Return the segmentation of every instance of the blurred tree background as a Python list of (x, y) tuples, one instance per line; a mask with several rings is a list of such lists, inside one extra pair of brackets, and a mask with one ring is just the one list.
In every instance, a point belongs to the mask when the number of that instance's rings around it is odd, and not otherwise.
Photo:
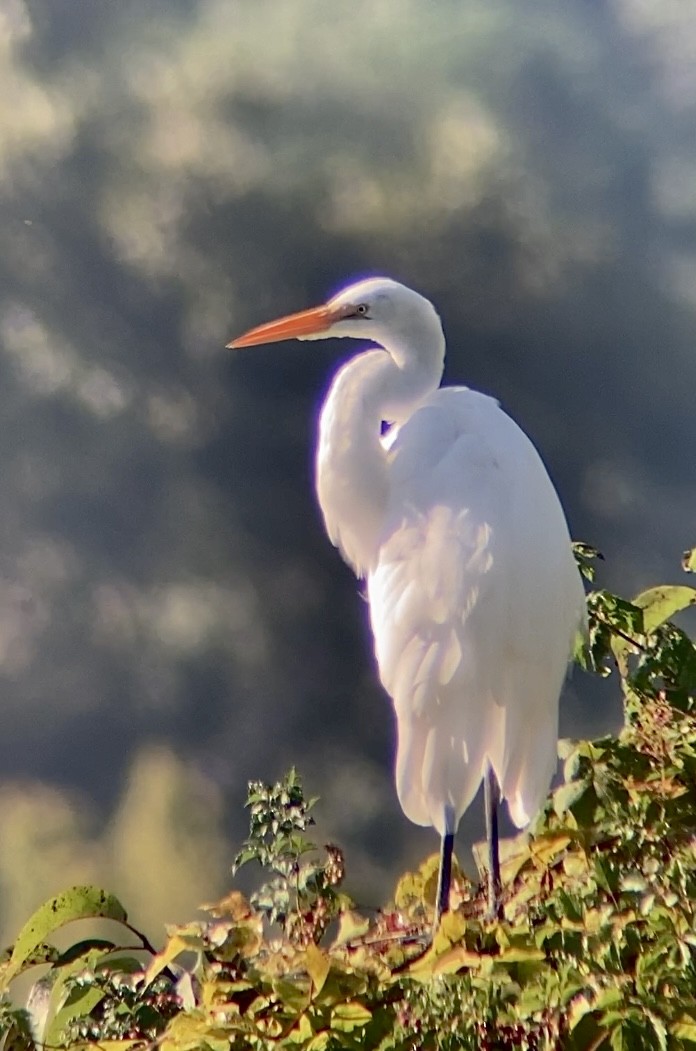
[[(432, 834), (407, 824), (392, 788), (393, 731), (389, 707), (376, 682), (360, 590), (323, 535), (312, 492), (314, 424), (323, 393), (348, 344), (263, 348), (231, 355), (224, 342), (252, 324), (321, 300), (350, 278), (382, 271), (421, 290), (441, 311), (450, 345), (446, 378), (496, 394), (538, 444), (560, 491), (575, 536), (597, 544), (609, 559), (604, 583), (625, 593), (678, 574), (678, 554), (693, 543), (696, 517), (696, 7), (685, 0), (526, 0), (147, 0), (4, 0), (0, 6), (0, 671), (0, 925), (8, 938), (34, 905), (71, 882), (94, 879), (122, 896), (140, 923), (182, 919), (223, 884), (246, 823), (241, 809), (249, 777), (271, 780), (297, 762), (309, 790), (321, 793), (328, 834), (348, 849), (349, 890), (367, 904), (385, 900), (395, 874), (436, 846)], [(584, 735), (619, 723), (620, 700), (576, 674), (565, 695), (561, 731)], [(477, 813), (459, 842), (478, 831)]]

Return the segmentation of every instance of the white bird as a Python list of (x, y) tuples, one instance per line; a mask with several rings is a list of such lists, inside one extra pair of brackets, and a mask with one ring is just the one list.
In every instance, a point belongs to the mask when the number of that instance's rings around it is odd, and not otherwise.
[(316, 464), (317, 495), (329, 537), (359, 577), (365, 577), (380, 680), (394, 702), (398, 731), (396, 786), (402, 810), (414, 824), (434, 827), (443, 837), (435, 921), (448, 909), (453, 840), (459, 821), (484, 780), (489, 857), (488, 902), (490, 915), (500, 915), (497, 804), (502, 795), (515, 826), (525, 827), (540, 809), (556, 767), (559, 699), (574, 639), (586, 613), (584, 591), (558, 495), (532, 442), (492, 398), (464, 387), (440, 388), (446, 344), (439, 316), (427, 298), (388, 278), (372, 278), (350, 285), (323, 305), (256, 327), (227, 345), (236, 348), (289, 339), (363, 338), (378, 344), (347, 361), (334, 378), (320, 415)]

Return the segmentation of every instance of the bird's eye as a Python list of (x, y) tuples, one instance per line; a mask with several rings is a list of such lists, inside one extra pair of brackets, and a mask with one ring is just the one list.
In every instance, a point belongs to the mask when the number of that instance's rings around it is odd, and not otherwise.
[(359, 316), (363, 316), (363, 317), (368, 315), (369, 308), (366, 303), (361, 303), (356, 306), (355, 310), (355, 314)]

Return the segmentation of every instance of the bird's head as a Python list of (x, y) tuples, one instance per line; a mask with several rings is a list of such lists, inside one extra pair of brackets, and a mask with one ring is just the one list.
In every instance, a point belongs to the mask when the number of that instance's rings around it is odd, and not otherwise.
[(252, 329), (228, 344), (229, 348), (238, 348), (291, 339), (311, 340), (345, 337), (368, 339), (390, 349), (406, 340), (413, 344), (419, 337), (426, 338), (433, 327), (441, 335), (440, 319), (429, 301), (411, 289), (389, 278), (377, 277), (363, 280), (349, 286), (334, 296), (325, 304), (269, 322)]

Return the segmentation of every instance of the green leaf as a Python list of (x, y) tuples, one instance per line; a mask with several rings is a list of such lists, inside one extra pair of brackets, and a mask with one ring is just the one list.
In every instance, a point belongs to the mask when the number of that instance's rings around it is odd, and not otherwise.
[(588, 787), (589, 783), (585, 778), (574, 780), (562, 785), (553, 792), (553, 805), (554, 811), (559, 817), (573, 806), (584, 794)]
[(352, 1032), (355, 1028), (364, 1027), (369, 1022), (372, 1016), (371, 1011), (361, 1004), (357, 1002), (346, 1002), (335, 1006), (332, 1012), (331, 1019), (331, 1024), (333, 1029), (339, 1032)]
[(663, 1021), (653, 1013), (649, 1012), (647, 1016), (655, 1036), (654, 1042), (651, 1041), (651, 1046), (659, 1047), (659, 1051), (667, 1051), (667, 1039), (668, 1041), (667, 1030)]
[[(161, 1051), (221, 1051), (230, 1051), (230, 1034), (228, 1029), (221, 1025), (216, 1027), (198, 1011), (179, 1014), (172, 1019), (161, 1039), (159, 1046)], [(109, 1048), (109, 1042), (99, 1041), (99, 1051)], [(144, 1042), (139, 1041), (141, 1049)]]
[[(60, 1043), (65, 1029), (70, 1023), (80, 1018), (87, 1018), (92, 1011), (105, 997), (105, 991), (97, 985), (86, 985), (74, 989), (67, 995), (62, 1004), (58, 1003), (58, 1009), (49, 1022), (45, 1032), (44, 1041), (47, 1047), (54, 1047)], [(61, 982), (61, 995), (66, 992)], [(50, 999), (54, 1000), (55, 989)]]
[(573, 553), (579, 570), (582, 576), (590, 582), (594, 581), (596, 568), (592, 563), (596, 560), (604, 560), (604, 557), (599, 550), (588, 544), (576, 541), (572, 543)]
[(669, 1027), (669, 1032), (678, 1039), (696, 1044), (696, 1016), (683, 1015), (679, 1020), (672, 1023)]
[(604, 1038), (608, 1035), (606, 1029), (600, 1026), (598, 1019), (591, 1013), (582, 1013), (574, 1022), (571, 1010), (570, 1037), (563, 1047), (569, 1051), (587, 1051), (588, 1048), (601, 1049), (605, 1051), (607, 1045)]
[(625, 892), (638, 893), (644, 893), (648, 888), (648, 880), (639, 872), (626, 872), (620, 878), (619, 885), (621, 890)]
[(169, 940), (160, 953), (153, 957), (145, 973), (144, 984), (148, 985), (180, 955), (186, 952), (191, 952), (200, 956), (207, 947), (199, 924), (192, 923), (172, 930)]
[(696, 589), (683, 585), (665, 585), (647, 589), (634, 598), (634, 605), (643, 610), (643, 630), (646, 635), (650, 634), (661, 624), (683, 610), (696, 603)]
[[(47, 978), (54, 980), (48, 1004), (47, 1021), (43, 1042), (49, 1048), (62, 1042), (64, 1031), (71, 1022), (81, 1018), (87, 1018), (106, 995), (104, 988), (96, 982), (77, 985), (74, 980), (80, 974), (108, 973), (121, 975), (139, 973), (142, 968), (141, 962), (128, 955), (114, 955), (113, 946), (108, 942), (102, 945), (96, 939), (82, 942), (68, 950), (61, 958), (61, 963), (50, 971)], [(81, 954), (75, 951), (81, 947)]]
[(620, 1024), (615, 1027), (611, 1033), (610, 1044), (612, 1051), (629, 1051), (629, 1046), (625, 1039), (623, 1026)]
[(331, 1033), (325, 1030), (320, 1032), (307, 1042), (305, 1046), (305, 1051), (325, 1051), (325, 1049), (331, 1041)]
[(546, 954), (543, 950), (530, 946), (515, 946), (513, 945), (500, 953), (496, 958), (496, 962), (507, 963), (516, 963), (540, 961), (546, 959)]
[(314, 991), (314, 995), (318, 995), (323, 987), (331, 967), (331, 961), (327, 954), (313, 944), (309, 944), (305, 952), (302, 962), (308, 974), (312, 981)]
[(612, 653), (616, 661), (621, 665), (627, 647), (631, 647), (633, 639), (643, 634), (643, 611), (635, 605), (605, 590), (596, 590), (587, 595), (588, 625), (588, 644), (583, 658), (581, 654), (580, 662), (583, 667), (605, 676), (610, 673), (609, 658)]
[(75, 943), (67, 948), (54, 962), (59, 966), (68, 964), (77, 959), (84, 959), (87, 954), (91, 951), (99, 951), (103, 955), (111, 952), (116, 949), (116, 944), (112, 941), (108, 939), (94, 937), (96, 938), (88, 938)]
[[(53, 945), (41, 941), (29, 955), (24, 963), (24, 969), (31, 966), (58, 962), (61, 957), (60, 951)], [(12, 955), (13, 947), (9, 946), (4, 950), (0, 956), (0, 974), (1, 976)]]
[(20, 931), (9, 959), (0, 978), (0, 989), (6, 989), (10, 981), (18, 975), (29, 962), (33, 952), (47, 937), (65, 925), (76, 920), (101, 918), (126, 923), (127, 913), (116, 897), (99, 888), (92, 886), (76, 886), (48, 900), (37, 909)]

